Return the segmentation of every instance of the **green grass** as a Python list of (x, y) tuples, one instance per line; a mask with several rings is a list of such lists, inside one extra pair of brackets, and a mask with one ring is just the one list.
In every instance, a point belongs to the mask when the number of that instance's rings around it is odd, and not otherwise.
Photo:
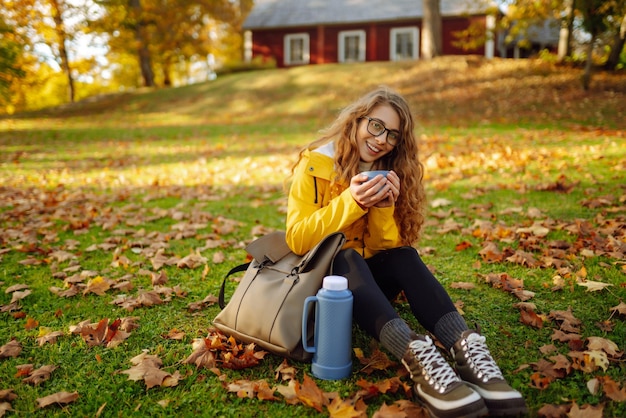
[[(429, 200), (447, 199), (451, 204), (432, 208), (418, 249), (456, 302), (461, 301), (467, 323), (479, 325), (509, 382), (525, 395), (533, 417), (546, 404), (604, 405), (604, 417), (626, 416), (626, 403), (589, 393), (585, 384), (594, 377), (606, 376), (626, 388), (623, 357), (590, 374), (576, 370), (540, 391), (531, 385), (532, 365), (557, 353), (541, 354), (540, 347), (554, 343), (558, 353), (568, 355), (568, 344), (551, 341), (557, 324), (547, 319), (551, 311), (569, 309), (582, 321), (581, 336), (610, 338), (624, 352), (626, 337), (625, 317), (609, 311), (626, 299), (624, 259), (617, 256), (625, 243), (626, 125), (623, 74), (598, 73), (592, 91), (584, 92), (578, 84), (580, 71), (529, 61), (497, 60), (488, 63), (477, 58), (445, 57), (432, 62), (318, 66), (227, 75), (212, 82), (182, 88), (128, 93), (65, 107), (0, 119), (0, 291), (0, 305), (8, 305), (12, 296), (3, 291), (18, 283), (27, 284), (33, 293), (22, 300), (18, 311), (0, 313), (0, 347), (15, 337), (24, 347), (19, 357), (0, 359), (0, 390), (11, 389), (17, 395), (7, 416), (277, 416), (318, 416), (314, 409), (301, 405), (236, 398), (213, 372), (182, 363), (192, 350), (192, 339), (206, 336), (218, 306), (190, 312), (187, 305), (217, 294), (226, 271), (245, 260), (244, 247), (257, 231), (283, 228), (286, 202), (283, 184), (300, 147), (312, 140), (341, 108), (371, 87), (385, 82), (405, 94), (415, 112)], [(122, 293), (136, 295), (139, 289), (151, 289), (150, 277), (141, 273), (152, 268), (148, 250), (162, 246), (168, 255), (181, 258), (199, 249), (208, 262), (195, 270), (164, 266), (170, 288), (179, 285), (187, 294), (159, 305), (127, 311), (110, 303)], [(561, 259), (566, 269), (528, 267), (510, 262), (486, 263), (478, 254), (487, 238), (474, 234), (476, 221), (488, 221), (511, 235), (491, 237), (502, 251), (524, 249), (540, 259), (560, 240), (572, 246)], [(68, 328), (80, 322), (137, 315), (140, 326), (117, 348), (90, 347)], [(89, 270), (112, 280), (129, 278), (134, 289), (61, 298), (48, 289), (63, 286), (62, 272), (67, 276)], [(163, 359), (163, 369), (184, 375), (177, 387), (149, 388), (121, 373), (143, 349)], [(515, 296), (484, 282), (488, 273), (507, 273), (533, 292), (537, 313), (546, 317), (543, 329), (521, 324)], [(353, 377), (342, 382), (316, 382), (324, 390), (348, 398), (358, 392), (357, 380), (382, 381), (395, 375), (396, 369), (364, 375), (355, 357)], [(267, 356), (259, 367), (237, 371), (221, 369), (223, 381), (266, 379), (271, 385), (282, 358)], [(57, 365), (49, 380), (35, 387), (22, 383), (16, 365)], [(38, 409), (36, 399), (59, 391), (79, 392), (79, 399), (67, 405)], [(541, 221), (551, 230), (546, 237), (532, 241), (514, 231)], [(382, 406), (404, 398), (398, 392), (366, 400), (370, 417)], [(575, 283), (584, 266), (587, 279), (613, 284), (600, 292), (590, 292)], [(36, 340), (42, 326), (65, 333), (56, 343), (39, 346)], [(356, 329), (353, 344), (369, 353), (370, 338)], [(587, 222), (599, 241), (585, 240), (575, 226)], [(75, 260), (57, 261), (52, 254), (61, 249), (77, 255)], [(397, 305), (401, 315), (420, 331), (406, 304)], [(459, 229), (447, 233), (439, 232), (448, 219), (460, 223)], [(553, 276), (563, 275), (567, 287), (553, 292)], [(173, 328), (186, 333), (182, 341), (163, 338)], [(473, 282), (473, 290), (454, 289), (454, 282)], [(300, 382), (311, 366), (295, 364)], [(117, 268), (112, 263), (121, 254), (131, 261)], [(610, 319), (613, 331), (603, 330), (599, 324)], [(554, 191), (557, 182), (568, 187), (567, 192)], [(27, 330), (27, 320), (36, 320), (39, 326)], [(464, 241), (472, 245), (465, 250), (455, 248)], [(603, 239), (614, 243), (610, 254)], [(221, 253), (225, 262), (212, 262)], [(237, 285), (228, 283), (229, 295)]]

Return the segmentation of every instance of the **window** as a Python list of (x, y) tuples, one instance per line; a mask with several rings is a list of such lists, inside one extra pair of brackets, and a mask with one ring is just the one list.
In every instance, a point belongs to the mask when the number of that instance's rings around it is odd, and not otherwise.
[(365, 40), (365, 31), (359, 30), (353, 31), (344, 31), (339, 33), (339, 53), (338, 62), (364, 62), (366, 49)]
[(289, 65), (308, 64), (310, 59), (309, 40), (309, 34), (305, 33), (294, 34), (286, 35), (284, 39), (284, 64)]
[(419, 33), (417, 27), (412, 27), (408, 28), (396, 28), (391, 30), (390, 43), (390, 61), (410, 60), (418, 58)]

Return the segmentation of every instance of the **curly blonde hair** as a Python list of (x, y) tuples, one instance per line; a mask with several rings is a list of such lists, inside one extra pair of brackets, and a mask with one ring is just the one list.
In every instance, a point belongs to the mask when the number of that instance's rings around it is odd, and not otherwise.
[(413, 245), (419, 238), (424, 219), (424, 210), (426, 199), (423, 183), (423, 166), (419, 159), (417, 140), (414, 133), (414, 121), (407, 102), (401, 95), (385, 86), (381, 86), (358, 99), (343, 109), (333, 123), (322, 132), (322, 136), (308, 145), (300, 152), (299, 157), (292, 169), (293, 172), (305, 150), (312, 150), (330, 142), (334, 142), (335, 156), (335, 171), (337, 176), (333, 182), (348, 185), (351, 178), (358, 173), (360, 157), (356, 137), (359, 120), (370, 113), (373, 108), (384, 104), (389, 105), (396, 111), (400, 119), (401, 139), (392, 151), (375, 162), (371, 170), (382, 169), (395, 171), (401, 180), (401, 192), (396, 203), (394, 214), (404, 245)]

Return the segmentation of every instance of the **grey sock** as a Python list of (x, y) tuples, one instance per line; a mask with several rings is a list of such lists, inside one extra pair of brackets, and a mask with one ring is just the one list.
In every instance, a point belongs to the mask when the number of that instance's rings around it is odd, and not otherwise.
[(398, 360), (401, 360), (407, 349), (409, 342), (417, 338), (417, 334), (409, 327), (403, 319), (399, 318), (395, 318), (384, 325), (380, 331), (379, 340), (383, 347), (390, 351)]
[(464, 319), (456, 310), (441, 317), (435, 325), (433, 334), (444, 346), (448, 350), (460, 339), (463, 332), (469, 329)]

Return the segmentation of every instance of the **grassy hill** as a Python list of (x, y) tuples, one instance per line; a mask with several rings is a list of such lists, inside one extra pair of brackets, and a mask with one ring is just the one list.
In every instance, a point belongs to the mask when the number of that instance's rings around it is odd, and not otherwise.
[[(385, 84), (397, 89), (408, 98), (419, 120), (426, 126), (446, 125), (457, 126), (480, 123), (533, 123), (558, 120), (616, 128), (624, 119), (625, 74), (602, 72), (594, 74), (592, 89), (586, 93), (581, 86), (581, 70), (558, 66), (538, 60), (490, 60), (472, 56), (468, 57), (441, 57), (432, 61), (396, 63), (333, 64), (230, 74), (213, 81), (195, 85), (147, 92), (141, 91), (95, 98), (49, 111), (31, 114), (34, 119), (44, 115), (69, 117), (110, 118), (131, 123), (139, 116), (145, 121), (167, 114), (179, 116), (180, 120), (195, 124), (212, 123), (216, 124), (287, 121), (309, 120), (313, 117), (325, 121), (347, 102), (374, 86)], [(583, 114), (587, 105), (596, 111), (591, 114)], [(169, 124), (177, 122), (166, 118), (160, 123)]]

